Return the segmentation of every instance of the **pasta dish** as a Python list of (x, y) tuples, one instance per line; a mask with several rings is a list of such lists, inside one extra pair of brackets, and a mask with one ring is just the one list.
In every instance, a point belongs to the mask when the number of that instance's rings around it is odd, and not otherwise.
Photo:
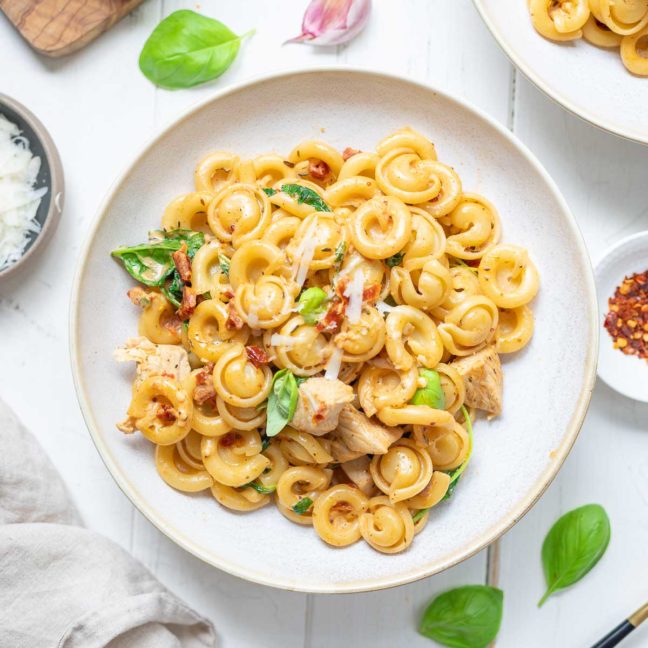
[(632, 73), (639, 76), (648, 76), (648, 0), (548, 0), (528, 0), (531, 17), (535, 29), (544, 37), (554, 41), (570, 41), (582, 38), (595, 45), (604, 48), (618, 48), (624, 65)]
[(118, 361), (135, 361), (137, 369), (126, 419), (117, 426), (124, 433), (140, 432), (155, 447), (155, 464), (162, 479), (175, 489), (191, 493), (207, 490), (221, 505), (238, 512), (254, 511), (272, 502), (293, 523), (312, 526), (323, 541), (341, 547), (363, 539), (378, 552), (395, 553), (406, 549), (428, 521), (430, 509), (451, 496), (468, 465), (473, 447), (472, 427), (478, 409), (494, 417), (502, 410), (502, 373), (499, 355), (520, 351), (533, 335), (533, 315), (528, 305), (539, 290), (539, 275), (525, 248), (500, 242), (501, 226), (496, 208), (483, 196), (465, 191), (455, 170), (438, 160), (433, 142), (407, 127), (381, 140), (373, 153), (346, 148), (342, 153), (322, 141), (303, 141), (287, 156), (264, 154), (250, 160), (222, 151), (209, 154), (195, 167), (195, 190), (172, 201), (146, 243), (119, 248), (112, 253), (138, 283), (127, 295), (140, 310), (138, 335), (115, 352)]

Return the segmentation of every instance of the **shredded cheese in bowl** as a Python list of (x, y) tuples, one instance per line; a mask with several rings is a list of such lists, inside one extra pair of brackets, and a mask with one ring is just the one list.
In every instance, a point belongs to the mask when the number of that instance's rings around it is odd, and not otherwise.
[(21, 257), (30, 239), (30, 235), (40, 231), (40, 225), (36, 219), (36, 215), (41, 199), (47, 192), (47, 188), (34, 189), (41, 163), (40, 158), (31, 154), (28, 140), (20, 135), (19, 128), (0, 114), (0, 271), (13, 264)]

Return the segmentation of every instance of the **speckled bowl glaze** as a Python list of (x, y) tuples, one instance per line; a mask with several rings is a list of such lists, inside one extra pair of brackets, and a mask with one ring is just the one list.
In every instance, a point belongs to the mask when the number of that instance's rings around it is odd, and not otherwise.
[(632, 75), (623, 65), (618, 49), (602, 49), (582, 40), (557, 43), (544, 38), (533, 28), (526, 0), (473, 0), (484, 21), (500, 46), (511, 60), (529, 80), (559, 104), (582, 119), (602, 129), (628, 139), (648, 145), (648, 79)]
[[(206, 562), (245, 579), (285, 589), (335, 593), (373, 590), (406, 583), (442, 571), (481, 550), (514, 524), (531, 507), (556, 474), (574, 442), (585, 415), (595, 377), (598, 335), (594, 282), (589, 259), (576, 224), (555, 185), (533, 156), (505, 129), (472, 107), (435, 89), (386, 74), (343, 68), (329, 68), (280, 74), (226, 89), (187, 112), (150, 143), (127, 169), (103, 203), (81, 256), (74, 288), (70, 324), (72, 364), (79, 401), (92, 436), (103, 459), (119, 486), (146, 517), (171, 539)], [(335, 549), (320, 541), (312, 529), (290, 523), (272, 505), (251, 514), (238, 514), (220, 507), (208, 493), (191, 496), (173, 490), (156, 475), (152, 446), (139, 435), (124, 436), (114, 428), (128, 406), (134, 367), (113, 362), (112, 350), (137, 331), (137, 313), (124, 294), (133, 283), (108, 253), (118, 245), (140, 241), (159, 221), (166, 204), (178, 194), (192, 189), (193, 168), (202, 155), (212, 149), (233, 150), (245, 156), (269, 151), (286, 152), (303, 138), (322, 137), (339, 148), (372, 149), (383, 136), (407, 124), (434, 140), (441, 159), (456, 168), (467, 190), (482, 193), (495, 203), (501, 215), (504, 239), (528, 247), (541, 273), (542, 287), (534, 305), (537, 331), (530, 346), (505, 362), (504, 414), (494, 422), (477, 421), (473, 459), (452, 499), (433, 509), (427, 527), (406, 552), (394, 556), (377, 553), (362, 541), (346, 549)]]
[(0, 271), (0, 282), (27, 266), (29, 261), (36, 257), (53, 235), (62, 214), (64, 198), (64, 177), (62, 164), (56, 147), (47, 130), (37, 117), (23, 105), (8, 96), (0, 94), (0, 113), (17, 126), (28, 140), (32, 154), (41, 158), (41, 165), (35, 188), (47, 187), (48, 191), (42, 198), (37, 211), (36, 219), (41, 226), (40, 232), (31, 234), (25, 250), (18, 261)]

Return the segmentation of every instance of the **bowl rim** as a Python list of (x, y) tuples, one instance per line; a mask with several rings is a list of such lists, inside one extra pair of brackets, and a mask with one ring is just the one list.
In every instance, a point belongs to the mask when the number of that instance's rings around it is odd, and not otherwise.
[(21, 116), (30, 127), (43, 147), (50, 173), (50, 184), (48, 188), (50, 195), (50, 202), (48, 210), (40, 231), (33, 242), (17, 261), (0, 271), (0, 281), (4, 280), (25, 267), (28, 260), (33, 258), (44, 249), (54, 233), (59, 223), (62, 214), (64, 203), (64, 171), (58, 150), (50, 134), (42, 122), (26, 107), (18, 101), (0, 92), (0, 111), (4, 105)]
[[(122, 492), (156, 528), (186, 551), (207, 563), (230, 574), (258, 584), (293, 591), (311, 593), (334, 594), (373, 591), (410, 583), (443, 571), (471, 557), (499, 538), (528, 512), (554, 479), (572, 447), (582, 426), (595, 384), (599, 336), (595, 281), (589, 255), (576, 221), (556, 184), (528, 148), (508, 130), (480, 109), (431, 85), (391, 73), (357, 66), (328, 65), (313, 67), (288, 69), (269, 74), (259, 75), (225, 87), (193, 105), (165, 125), (137, 153), (112, 185), (99, 206), (80, 253), (72, 286), (69, 322), (70, 357), (74, 384), (82, 414), (98, 453)], [(509, 514), (460, 551), (440, 563), (425, 565), (397, 576), (380, 577), (341, 584), (325, 582), (303, 586), (279, 575), (270, 577), (247, 568), (233, 566), (193, 545), (192, 540), (159, 516), (148, 503), (141, 498), (113, 458), (102, 438), (88, 399), (82, 376), (83, 372), (78, 348), (80, 291), (93, 240), (109, 206), (125, 179), (146, 153), (167, 135), (170, 130), (191, 117), (210, 103), (253, 86), (280, 78), (325, 73), (368, 76), (388, 82), (404, 82), (440, 96), (484, 121), (522, 154), (542, 178), (562, 209), (566, 222), (575, 239), (580, 259), (589, 270), (583, 293), (590, 299), (589, 336), (592, 341), (584, 365), (585, 370), (583, 384), (571, 421), (552, 461), (526, 495)]]
[[(599, 284), (602, 279), (603, 266), (610, 256), (619, 250), (627, 246), (635, 241), (644, 241), (648, 249), (648, 228), (624, 237), (606, 248), (598, 258), (594, 267), (594, 271), (598, 298)], [(603, 363), (597, 362), (597, 375), (608, 387), (625, 397), (634, 401), (648, 403), (648, 397), (643, 397), (632, 395), (628, 393), (617, 385), (613, 384), (609, 379), (609, 375), (602, 371)], [(601, 317), (605, 317), (607, 309), (605, 301), (600, 301), (598, 314), (600, 330), (604, 328)]]
[(640, 133), (609, 125), (603, 120), (598, 118), (585, 107), (579, 107), (545, 82), (527, 65), (521, 62), (514, 50), (505, 42), (503, 37), (488, 16), (484, 7), (483, 0), (473, 0), (474, 5), (484, 23), (495, 40), (513, 65), (529, 80), (550, 99), (578, 118), (602, 131), (639, 144), (648, 145), (648, 133), (644, 135)]

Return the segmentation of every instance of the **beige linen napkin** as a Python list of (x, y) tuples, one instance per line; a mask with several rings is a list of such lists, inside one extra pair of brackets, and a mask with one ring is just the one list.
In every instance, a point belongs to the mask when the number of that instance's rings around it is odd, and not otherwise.
[(181, 648), (201, 648), (217, 646), (216, 633), (210, 622), (197, 614), (161, 585), (149, 571), (125, 551), (104, 537), (84, 528), (59, 476), (35, 439), (19, 422), (11, 410), (0, 400), (0, 550), (0, 647), (5, 648)]

